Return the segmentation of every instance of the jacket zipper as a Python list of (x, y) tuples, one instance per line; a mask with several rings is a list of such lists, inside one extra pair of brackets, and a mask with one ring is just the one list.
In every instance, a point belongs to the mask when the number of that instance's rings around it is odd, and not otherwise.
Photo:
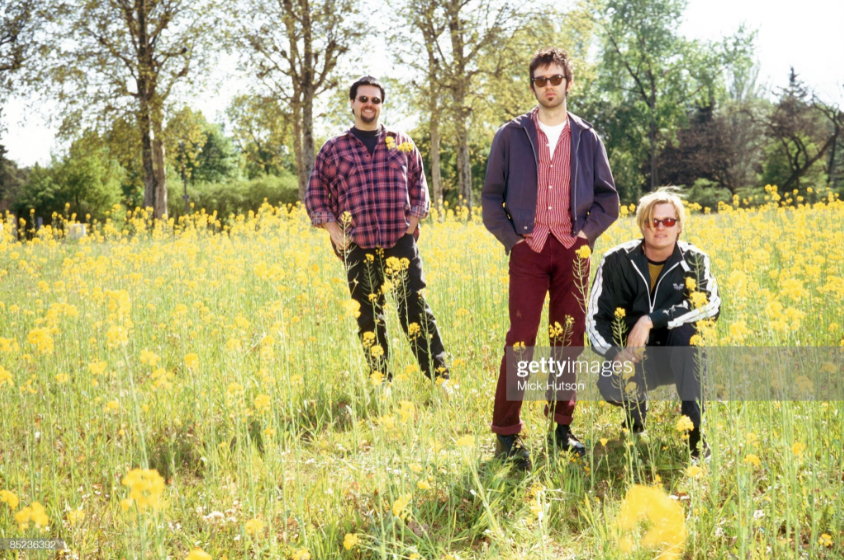
[[(530, 136), (526, 128), (523, 128), (527, 136), (530, 146), (531, 144), (532, 151), (534, 155), (536, 168), (537, 168), (537, 174), (539, 165), (537, 152)], [(534, 226), (536, 222), (536, 215), (534, 221)], [(537, 180), (537, 187), (538, 185), (538, 178)], [(538, 191), (537, 194), (538, 197)], [(534, 210), (535, 213), (535, 207)]]
[[(579, 149), (579, 144), (582, 136), (579, 133), (574, 152), (575, 162), (575, 171), (570, 180), (570, 185), (573, 195), (573, 207), (570, 209), (572, 222), (572, 235), (576, 235), (579, 233), (574, 231), (576, 228), (576, 214), (577, 210), (576, 195), (577, 168), (578, 164), (577, 153)], [(570, 128), (571, 124), (569, 124)]]
[(642, 279), (645, 284), (647, 291), (649, 302), (649, 307), (651, 314), (654, 309), (654, 305), (658, 291), (659, 286), (663, 278), (667, 276), (673, 269), (680, 265), (680, 262), (676, 263), (670, 268), (661, 275), (654, 290), (654, 297), (652, 301), (650, 294), (650, 286), (648, 282), (645, 278), (643, 274), (634, 263), (631, 262), (634, 268)]

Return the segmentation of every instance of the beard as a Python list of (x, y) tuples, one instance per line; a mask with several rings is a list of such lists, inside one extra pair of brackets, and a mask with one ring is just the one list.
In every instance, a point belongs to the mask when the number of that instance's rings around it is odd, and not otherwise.
[(562, 95), (558, 95), (554, 100), (550, 101), (545, 98), (544, 95), (535, 95), (537, 99), (538, 103), (547, 108), (553, 108), (558, 107), (565, 103), (567, 98), (567, 92), (563, 92)]
[(376, 121), (378, 117), (377, 113), (370, 115), (372, 116), (367, 116), (362, 113), (361, 113), (360, 117), (361, 121), (367, 124), (370, 124)]

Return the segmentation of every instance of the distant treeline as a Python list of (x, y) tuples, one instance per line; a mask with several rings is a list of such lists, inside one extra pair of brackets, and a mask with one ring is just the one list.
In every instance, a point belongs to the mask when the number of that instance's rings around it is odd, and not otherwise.
[[(152, 207), (157, 217), (185, 212), (184, 190), (193, 205), (225, 215), (257, 208), (263, 201), (291, 202), (302, 197), (316, 151), (330, 135), (351, 125), (347, 84), (372, 68), (373, 45), (386, 44), (395, 70), (382, 77), (388, 88), (382, 120), (416, 122), (410, 133), (424, 155), (432, 200), (475, 205), (482, 185), (490, 143), (497, 127), (536, 104), (528, 88), (528, 60), (537, 49), (554, 44), (567, 49), (573, 60), (575, 77), (568, 109), (592, 123), (604, 139), (623, 203), (634, 202), (643, 192), (668, 183), (686, 187), (690, 199), (713, 209), (736, 196), (751, 201), (769, 184), (788, 191), (844, 190), (844, 115), (838, 106), (816, 96), (795, 70), (770, 87), (759, 83), (753, 31), (742, 28), (714, 43), (679, 36), (685, 0), (608, 0), (597, 7), (582, 2), (567, 11), (543, 0), (413, 0), (378, 7), (356, 0), (315, 0), (309, 3), (265, 2), (261, 0), (178, 0), (129, 3), (25, 0), (0, 0), (0, 104), (12, 94), (53, 100), (65, 149), (46, 166), (19, 169), (0, 144), (0, 207), (28, 217), (33, 209), (48, 222), (53, 211), (100, 218), (115, 204)], [(223, 52), (234, 53), (252, 89), (234, 97), (215, 123), (184, 102), (204, 83)]]

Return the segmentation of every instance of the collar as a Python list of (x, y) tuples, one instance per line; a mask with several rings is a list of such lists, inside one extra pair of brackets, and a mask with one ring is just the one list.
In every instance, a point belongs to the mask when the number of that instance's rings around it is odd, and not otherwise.
[[(538, 130), (540, 126), (551, 126), (549, 125), (544, 125), (539, 121), (538, 116), (538, 105), (530, 113), (535, 125)], [(567, 117), (563, 125), (562, 132), (565, 132), (566, 129), (569, 128), (569, 114), (567, 111)]]
[[(644, 252), (644, 237), (639, 242), (630, 246), (626, 251), (629, 259), (635, 263), (640, 263), (642, 267), (646, 267), (648, 263), (648, 259)], [(679, 242), (676, 242), (672, 253), (663, 264), (665, 268), (669, 268), (678, 262), (686, 263)], [(688, 270), (688, 265), (684, 264), (683, 268)]]

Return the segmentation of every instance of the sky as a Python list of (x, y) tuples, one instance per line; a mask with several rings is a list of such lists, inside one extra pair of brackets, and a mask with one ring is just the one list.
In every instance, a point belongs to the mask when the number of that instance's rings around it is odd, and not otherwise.
[[(756, 55), (760, 65), (759, 82), (773, 88), (786, 85), (790, 68), (794, 67), (800, 78), (824, 100), (844, 106), (844, 33), (839, 29), (844, 18), (844, 0), (802, 0), (798, 3), (766, 0), (689, 0), (680, 34), (687, 37), (713, 41), (733, 33), (742, 24), (757, 31)], [(28, 109), (25, 100), (14, 98), (4, 106), (2, 118), (5, 129), (0, 140), (8, 149), (8, 157), (22, 166), (50, 162), (51, 153), (61, 150), (54, 137), (54, 130), (40, 113)], [(186, 100), (191, 106), (202, 110), (207, 119), (218, 121), (230, 98), (239, 91), (236, 85), (216, 91), (202, 92), (193, 99)], [(209, 83), (238, 84), (223, 69), (235, 67), (233, 61), (223, 61), (217, 65), (218, 75), (210, 77)], [(50, 111), (51, 104), (35, 99), (41, 112)], [(386, 67), (380, 75), (388, 75)]]

